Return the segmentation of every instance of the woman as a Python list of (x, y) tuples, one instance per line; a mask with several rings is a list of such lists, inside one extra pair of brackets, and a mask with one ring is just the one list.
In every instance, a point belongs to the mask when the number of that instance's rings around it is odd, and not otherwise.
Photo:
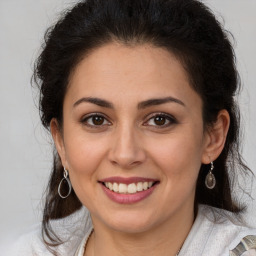
[(239, 113), (234, 97), (239, 85), (232, 47), (226, 34), (211, 12), (201, 2), (194, 0), (139, 0), (135, 1), (107, 0), (87, 0), (77, 4), (46, 34), (46, 42), (35, 69), (35, 78), (40, 90), (40, 107), (42, 124), (51, 131), (56, 148), (53, 169), (46, 199), (42, 229), (42, 240), (40, 234), (32, 234), (21, 241), (14, 250), (21, 255), (116, 255), (194, 255), (256, 255), (256, 230), (243, 225), (239, 218), (242, 207), (233, 200), (232, 185), (237, 176), (250, 171), (242, 161), (239, 151)]

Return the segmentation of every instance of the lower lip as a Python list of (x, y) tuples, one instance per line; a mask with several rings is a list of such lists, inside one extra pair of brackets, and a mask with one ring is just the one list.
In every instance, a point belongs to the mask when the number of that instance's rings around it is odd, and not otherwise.
[(102, 184), (101, 185), (103, 189), (103, 190), (108, 197), (113, 201), (120, 204), (133, 204), (141, 201), (149, 197), (154, 190), (156, 188), (157, 184), (153, 186), (146, 190), (132, 194), (123, 194), (112, 191), (107, 188)]

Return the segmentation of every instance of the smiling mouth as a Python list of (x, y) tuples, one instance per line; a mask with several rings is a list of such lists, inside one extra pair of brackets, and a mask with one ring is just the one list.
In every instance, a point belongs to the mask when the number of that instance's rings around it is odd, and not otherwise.
[(160, 182), (156, 181), (157, 182), (150, 181), (148, 182), (146, 181), (142, 182), (140, 182), (127, 184), (114, 182), (101, 182), (105, 187), (112, 191), (116, 193), (123, 194), (134, 194), (140, 192), (145, 191), (149, 189), (158, 183)]

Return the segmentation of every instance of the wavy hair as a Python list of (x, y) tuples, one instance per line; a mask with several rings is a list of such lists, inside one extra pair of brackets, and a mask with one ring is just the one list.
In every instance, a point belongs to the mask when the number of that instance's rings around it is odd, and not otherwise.
[[(229, 38), (230, 34), (226, 32), (210, 10), (202, 2), (195, 0), (86, 0), (80, 2), (64, 13), (55, 25), (47, 30), (42, 51), (35, 65), (34, 78), (40, 90), (40, 115), (43, 126), (49, 129), (50, 121), (55, 117), (62, 127), (63, 103), (71, 72), (87, 53), (110, 42), (118, 42), (125, 45), (139, 45), (147, 43), (157, 47), (165, 48), (178, 58), (187, 72), (192, 87), (201, 97), (203, 101), (203, 120), (206, 127), (214, 123), (220, 110), (226, 109), (230, 116), (230, 126), (227, 136), (225, 146), (221, 154), (215, 162), (215, 174), (217, 181), (216, 187), (210, 190), (205, 187), (204, 181), (209, 169), (208, 165), (202, 165), (199, 173), (196, 190), (195, 205), (204, 204), (226, 210), (237, 214), (241, 209), (234, 199), (233, 190), (233, 184), (238, 175), (250, 172), (249, 168), (245, 165), (241, 156), (239, 147), (240, 129), (240, 118), (239, 111), (235, 98), (240, 86), (239, 76), (236, 69), (234, 52)], [(58, 184), (62, 178), (63, 170), (58, 154), (54, 150), (54, 159), (52, 172), (49, 182), (44, 209), (42, 230), (45, 243), (52, 246), (62, 243), (50, 226), (50, 220), (63, 218), (77, 211), (82, 206), (74, 191), (65, 201), (58, 196)]]

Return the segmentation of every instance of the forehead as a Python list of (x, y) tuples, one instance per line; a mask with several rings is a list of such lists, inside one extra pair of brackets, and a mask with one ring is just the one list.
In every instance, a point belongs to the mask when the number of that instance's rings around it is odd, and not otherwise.
[(143, 100), (153, 97), (162, 97), (171, 94), (171, 96), (182, 97), (195, 92), (190, 85), (188, 77), (186, 72), (182, 65), (175, 55), (164, 49), (147, 44), (136, 46), (127, 46), (117, 43), (110, 43), (94, 50), (81, 61), (74, 70), (70, 78), (69, 88), (68, 93), (74, 98), (87, 96), (119, 98), (122, 96), (124, 101), (130, 98), (137, 98)]

